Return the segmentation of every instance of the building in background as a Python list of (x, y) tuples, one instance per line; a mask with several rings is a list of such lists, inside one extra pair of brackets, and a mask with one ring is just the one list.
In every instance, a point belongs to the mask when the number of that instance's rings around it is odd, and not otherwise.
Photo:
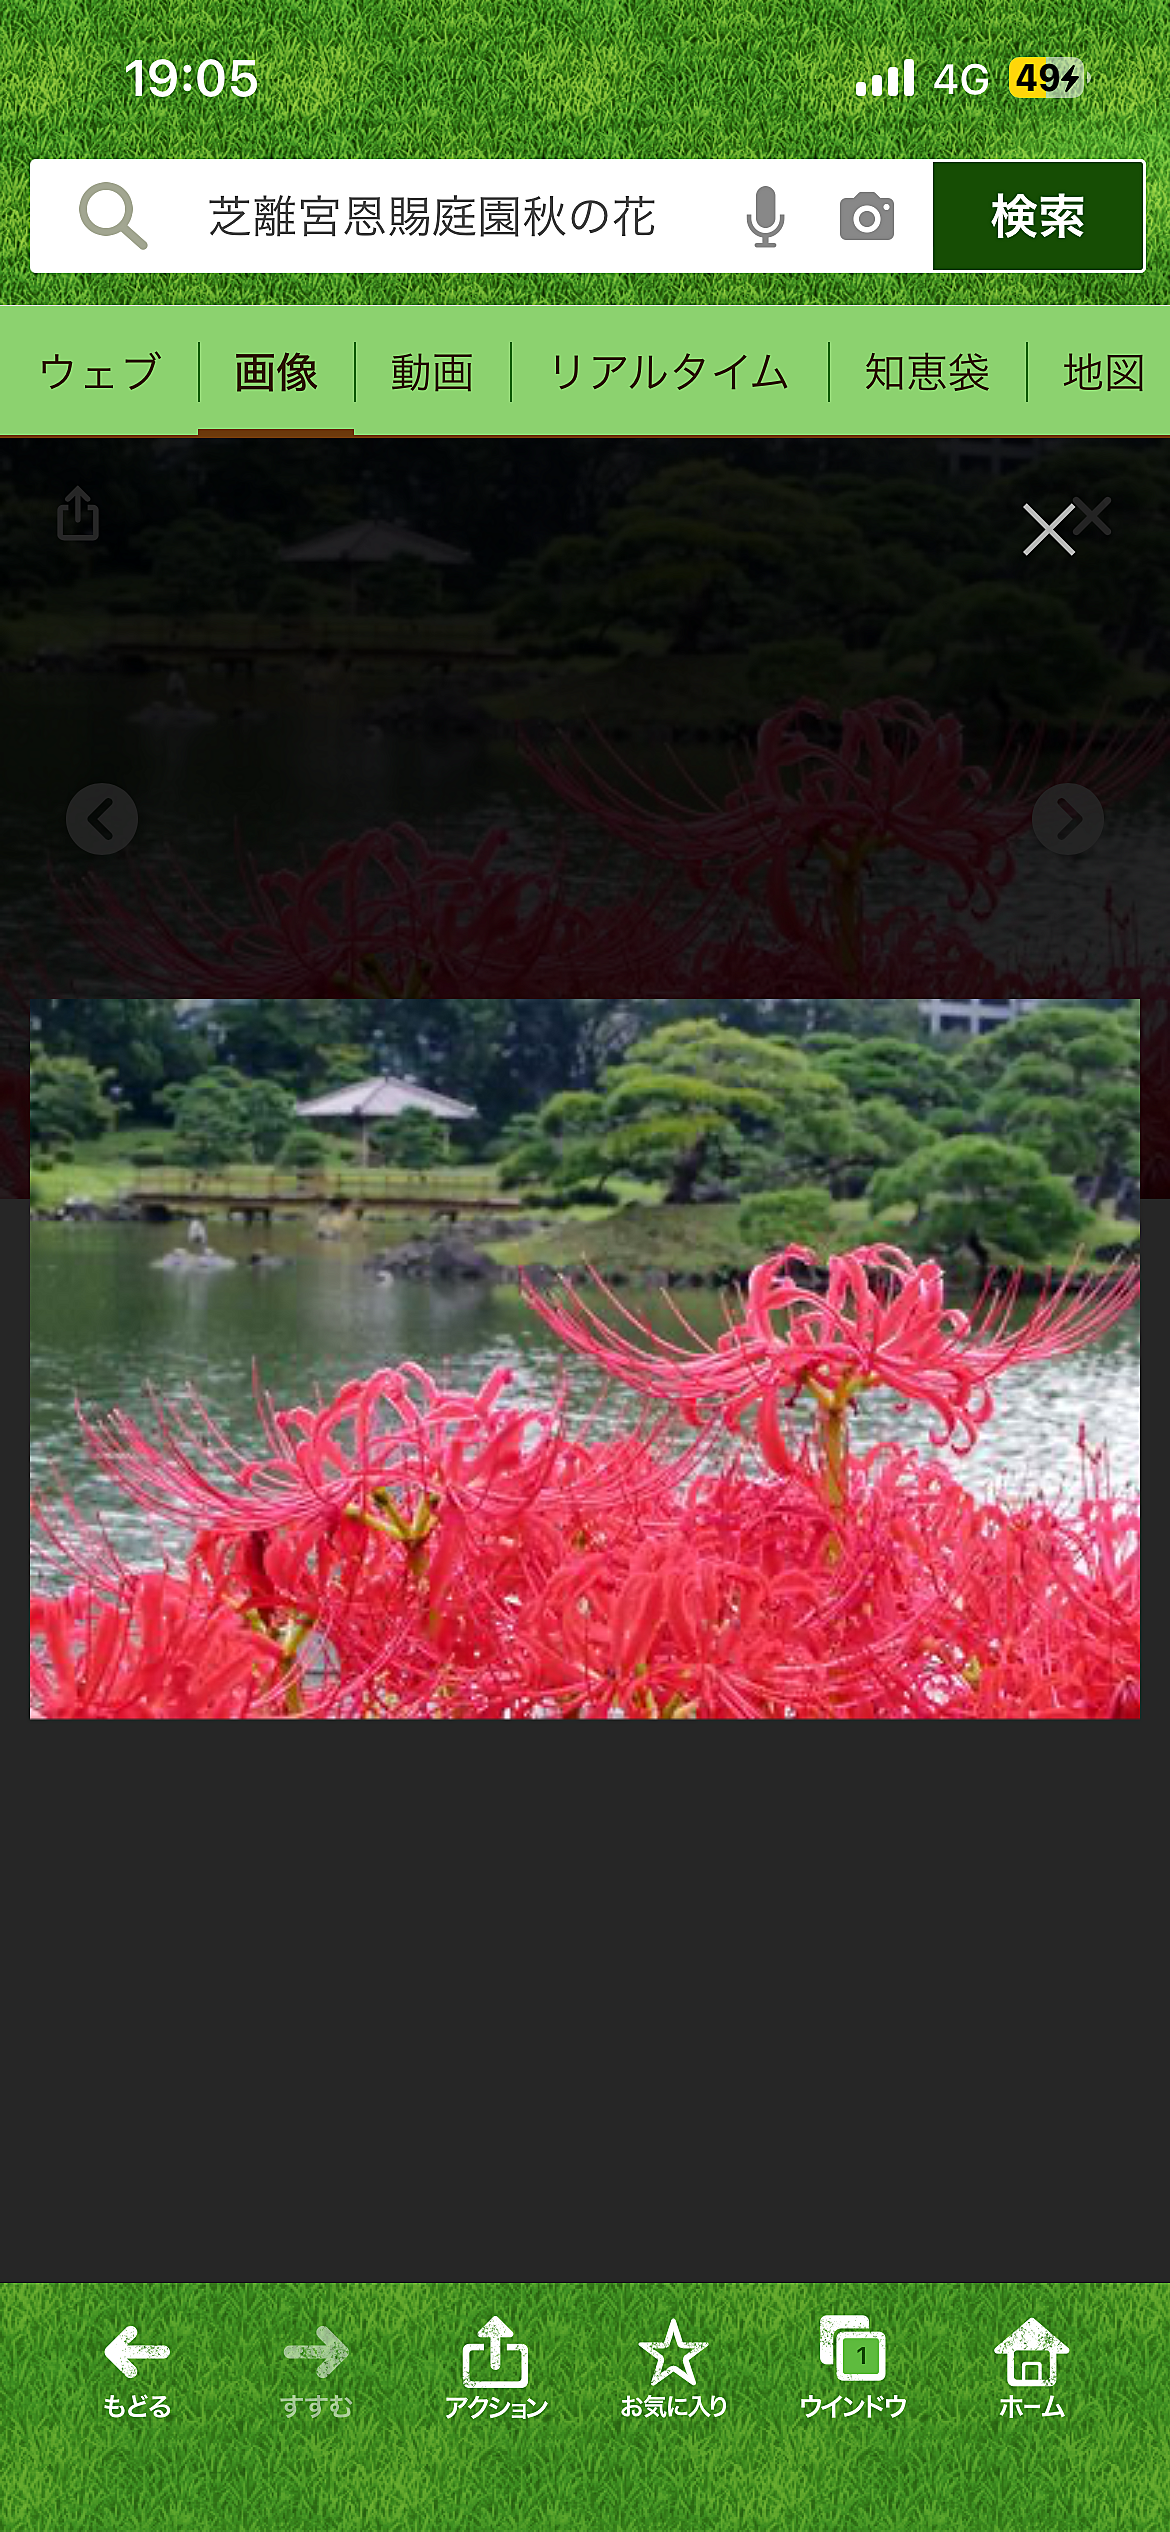
[(1014, 1020), (1040, 1007), (1038, 999), (1013, 998), (1001, 1000), (923, 1000), (919, 1006), (933, 1037), (949, 1034), (963, 1034), (976, 1037), (1007, 1021)]
[(397, 1118), (411, 1111), (422, 1112), (446, 1125), (473, 1121), (478, 1112), (475, 1106), (427, 1089), (413, 1080), (382, 1074), (297, 1103), (298, 1118), (334, 1122), (343, 1119), (355, 1121), (359, 1128), (359, 1157), (362, 1168), (369, 1165), (369, 1129), (373, 1123)]

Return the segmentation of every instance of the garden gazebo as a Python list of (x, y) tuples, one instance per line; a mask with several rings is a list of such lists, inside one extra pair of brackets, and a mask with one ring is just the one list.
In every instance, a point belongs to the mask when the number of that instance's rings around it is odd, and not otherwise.
[(464, 565), (471, 559), (468, 552), (410, 529), (403, 522), (374, 519), (348, 523), (280, 550), (280, 562), (297, 565), (319, 562), (344, 563), (348, 568), (348, 597), (350, 614), (358, 612), (359, 574), (364, 565), (383, 564), (407, 555), (434, 566)]
[(382, 1074), (297, 1103), (297, 1117), (308, 1120), (355, 1120), (360, 1126), (360, 1166), (368, 1166), (370, 1124), (401, 1116), (411, 1110), (423, 1112), (446, 1124), (472, 1121), (479, 1111), (474, 1106), (430, 1090), (411, 1079)]

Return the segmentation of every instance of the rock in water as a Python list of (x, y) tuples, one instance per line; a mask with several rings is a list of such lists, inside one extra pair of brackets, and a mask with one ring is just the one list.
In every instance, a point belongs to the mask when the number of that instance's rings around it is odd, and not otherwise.
[(411, 1240), (394, 1249), (379, 1252), (369, 1263), (369, 1270), (383, 1278), (398, 1277), (421, 1280), (494, 1282), (502, 1279), (507, 1271), (462, 1234), (452, 1233), (428, 1240)]

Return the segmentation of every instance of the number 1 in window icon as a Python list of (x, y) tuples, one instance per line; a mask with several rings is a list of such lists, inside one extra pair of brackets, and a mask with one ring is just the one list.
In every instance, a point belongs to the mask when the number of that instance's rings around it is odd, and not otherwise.
[(847, 2383), (863, 2379), (879, 2381), (886, 2377), (886, 2339), (883, 2333), (870, 2329), (867, 2316), (829, 2316), (822, 2316), (820, 2327), (820, 2353), (823, 2364), (834, 2365), (837, 2379)]

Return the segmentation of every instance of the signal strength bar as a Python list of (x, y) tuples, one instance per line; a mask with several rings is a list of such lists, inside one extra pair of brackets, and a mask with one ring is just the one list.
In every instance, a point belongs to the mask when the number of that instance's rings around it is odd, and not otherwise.
[[(900, 94), (898, 68), (891, 64), (884, 76), (879, 72), (873, 74), (869, 80), (859, 80), (856, 84), (856, 93), (860, 98), (871, 94), (876, 98), (886, 95), (896, 97)], [(907, 57), (903, 62), (901, 74), (901, 93), (908, 97), (914, 95), (914, 60)]]

